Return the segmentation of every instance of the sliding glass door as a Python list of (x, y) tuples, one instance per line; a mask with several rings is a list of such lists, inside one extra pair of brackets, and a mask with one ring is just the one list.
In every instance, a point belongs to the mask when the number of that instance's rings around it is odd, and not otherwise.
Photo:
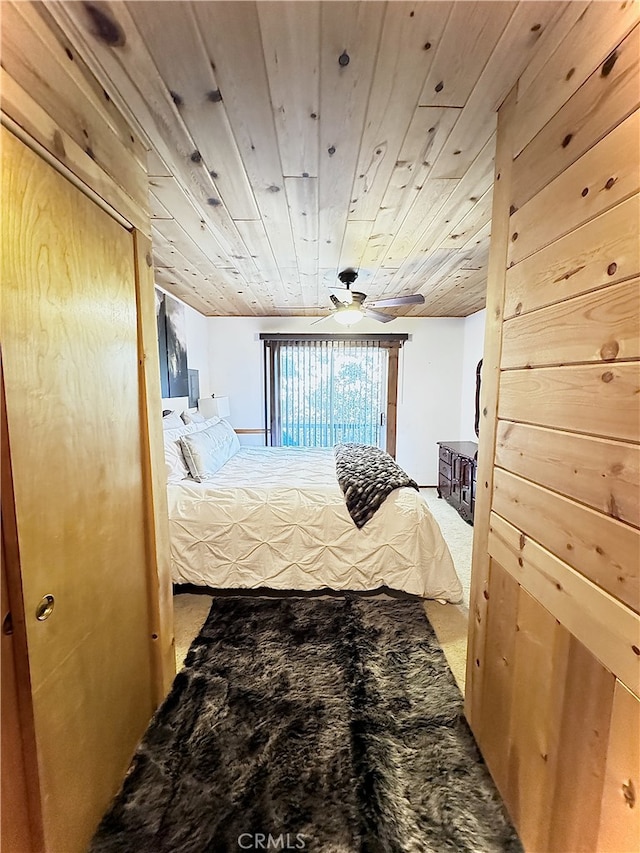
[(268, 392), (271, 445), (329, 447), (341, 442), (353, 442), (386, 447), (386, 436), (389, 348), (374, 340), (328, 339), (266, 341), (268, 352), (266, 365)]

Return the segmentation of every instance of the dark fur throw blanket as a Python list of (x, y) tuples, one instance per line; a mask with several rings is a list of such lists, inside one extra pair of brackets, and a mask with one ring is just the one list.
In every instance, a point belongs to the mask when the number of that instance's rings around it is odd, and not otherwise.
[(396, 489), (403, 487), (419, 488), (416, 482), (408, 476), (389, 454), (377, 447), (352, 443), (335, 445), (336, 471), (337, 478), (345, 497), (347, 508), (356, 526), (361, 529), (372, 517), (390, 493)]
[(377, 600), (354, 596), (325, 599), (227, 597), (215, 599), (206, 622), (190, 649), (185, 663), (137, 750), (122, 789), (101, 824), (90, 848), (91, 853), (235, 853), (245, 850), (303, 850), (322, 853), (521, 853), (521, 848), (462, 714), (462, 699), (420, 602), (413, 600)]

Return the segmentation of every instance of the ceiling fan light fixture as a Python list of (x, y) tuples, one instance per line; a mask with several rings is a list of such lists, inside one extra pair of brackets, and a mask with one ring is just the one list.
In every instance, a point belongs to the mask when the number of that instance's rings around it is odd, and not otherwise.
[(337, 311), (334, 316), (337, 322), (345, 326), (350, 326), (360, 321), (364, 315), (359, 305), (353, 303)]

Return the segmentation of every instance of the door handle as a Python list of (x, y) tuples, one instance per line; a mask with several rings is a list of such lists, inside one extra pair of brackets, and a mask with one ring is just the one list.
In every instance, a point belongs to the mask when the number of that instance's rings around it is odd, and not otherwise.
[(50, 594), (46, 594), (37, 605), (35, 614), (38, 621), (44, 621), (48, 619), (52, 613), (54, 608), (55, 602), (54, 596)]

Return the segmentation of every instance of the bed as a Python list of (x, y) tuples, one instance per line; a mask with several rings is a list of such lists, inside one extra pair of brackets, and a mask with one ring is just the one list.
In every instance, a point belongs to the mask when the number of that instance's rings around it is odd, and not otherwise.
[[(172, 580), (176, 583), (221, 588), (300, 590), (373, 590), (384, 586), (428, 598), (458, 603), (462, 598), (462, 588), (443, 537), (422, 496), (413, 488), (396, 488), (360, 530), (350, 516), (336, 474), (333, 449), (242, 447), (228, 424), (214, 420), (165, 433), (165, 450), (174, 456), (167, 462), (169, 481), (167, 486), (171, 549)], [(189, 457), (187, 442), (203, 441), (213, 431), (222, 437), (214, 449), (215, 460), (197, 480), (198, 468)]]

